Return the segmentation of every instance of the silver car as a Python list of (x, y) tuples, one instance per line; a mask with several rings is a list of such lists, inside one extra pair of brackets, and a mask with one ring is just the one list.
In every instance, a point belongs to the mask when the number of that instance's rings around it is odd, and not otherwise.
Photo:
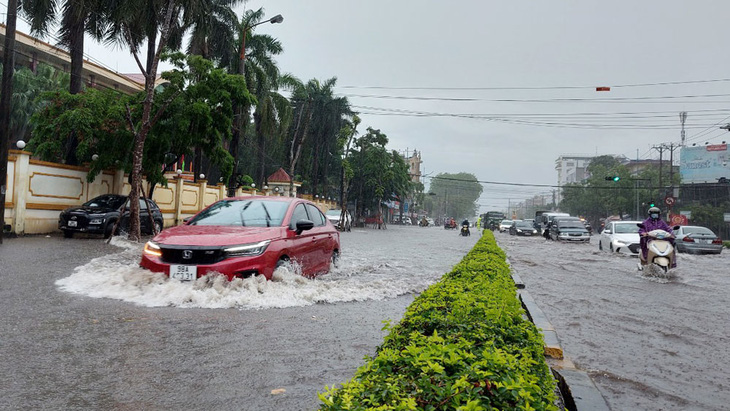
[(722, 250), (723, 246), (722, 240), (716, 236), (714, 232), (707, 228), (699, 226), (681, 226), (674, 233), (676, 237), (675, 243), (678, 252), (697, 253), (705, 253), (720, 254)]

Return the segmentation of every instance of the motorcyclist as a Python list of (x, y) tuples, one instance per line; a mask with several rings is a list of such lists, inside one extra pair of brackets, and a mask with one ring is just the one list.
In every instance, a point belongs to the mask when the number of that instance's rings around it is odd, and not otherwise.
[[(641, 255), (640, 270), (642, 265), (647, 265), (648, 243), (650, 239), (648, 233), (654, 230), (662, 230), (668, 232), (669, 234), (673, 234), (673, 230), (671, 228), (665, 221), (661, 219), (661, 210), (657, 207), (651, 207), (648, 211), (650, 217), (643, 221), (643, 227), (639, 228)], [(672, 264), (671, 268), (676, 268), (676, 247), (673, 252)], [(674, 247), (674, 238), (669, 238), (668, 240)]]
[(420, 224), (423, 227), (427, 227), (429, 225), (428, 221), (425, 216), (423, 216), (421, 221)]
[(466, 232), (470, 234), (470, 230), (469, 228), (470, 224), (468, 220), (469, 219), (465, 219), (461, 224), (462, 230), (464, 226), (465, 228), (466, 226)]

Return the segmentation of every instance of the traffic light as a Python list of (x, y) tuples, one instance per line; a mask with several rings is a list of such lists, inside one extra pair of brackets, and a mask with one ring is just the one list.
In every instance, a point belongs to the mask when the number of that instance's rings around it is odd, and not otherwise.
[(616, 182), (620, 181), (620, 176), (606, 176), (605, 179), (607, 181), (612, 181)]
[(650, 201), (648, 205), (649, 205), (650, 209), (652, 207), (655, 207), (656, 206), (654, 202), (652, 201)]

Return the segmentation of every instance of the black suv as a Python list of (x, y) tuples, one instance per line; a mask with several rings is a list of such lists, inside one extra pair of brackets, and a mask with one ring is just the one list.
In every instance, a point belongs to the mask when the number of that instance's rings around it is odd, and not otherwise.
[[(118, 230), (127, 230), (129, 226), (128, 196), (112, 194), (106, 194), (95, 198), (78, 207), (69, 208), (62, 211), (59, 217), (59, 228), (64, 232), (64, 237), (69, 238), (75, 233), (82, 233), (103, 234), (104, 238), (111, 236), (115, 223), (121, 218)], [(151, 208), (152, 222), (150, 220), (150, 212), (144, 199), (140, 198), (140, 224), (142, 233), (153, 234), (153, 225), (157, 232), (162, 230), (164, 220), (160, 209), (154, 201), (148, 200)]]

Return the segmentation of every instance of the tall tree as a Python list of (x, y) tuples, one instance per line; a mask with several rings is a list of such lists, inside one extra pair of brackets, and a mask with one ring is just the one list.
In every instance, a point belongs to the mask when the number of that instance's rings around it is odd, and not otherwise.
[[(104, 0), (65, 1), (57, 0), (23, 0), (22, 5), (22, 10), (29, 19), (31, 26), (31, 33), (43, 36), (49, 34), (49, 28), (55, 24), (59, 24), (58, 38), (60, 45), (68, 47), (71, 61), (71, 75), (69, 89), (71, 94), (79, 93), (83, 86), (83, 69), (84, 35), (88, 33), (94, 38), (100, 40), (104, 38), (107, 26), (105, 15)], [(72, 132), (68, 135), (66, 147), (65, 160), (66, 164), (79, 164), (75, 153), (78, 142), (76, 134)]]

